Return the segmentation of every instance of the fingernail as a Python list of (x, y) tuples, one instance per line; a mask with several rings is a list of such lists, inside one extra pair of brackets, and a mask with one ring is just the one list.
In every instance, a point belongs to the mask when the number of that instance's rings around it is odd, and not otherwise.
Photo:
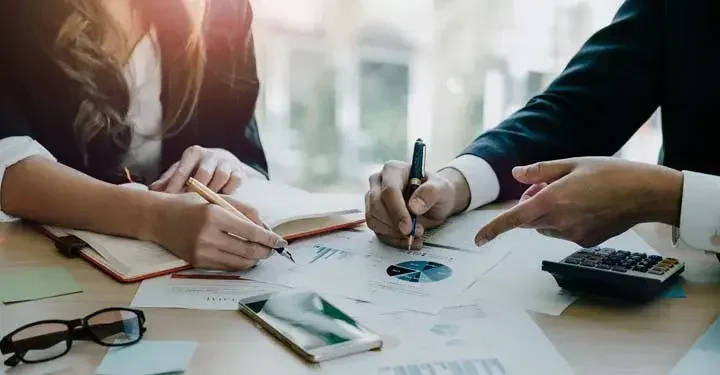
[(409, 206), (410, 210), (414, 212), (415, 213), (421, 212), (425, 206), (425, 202), (418, 198), (414, 198), (410, 201)]
[(522, 175), (525, 174), (526, 170), (527, 169), (523, 166), (517, 166), (513, 168), (512, 173), (514, 174), (518, 174)]
[(475, 243), (477, 247), (480, 247), (487, 243), (490, 240), (484, 237), (480, 237), (475, 239)]
[(424, 234), (424, 228), (419, 224), (417, 224), (415, 228), (415, 237), (421, 238)]
[(399, 224), (398, 226), (401, 232), (401, 233), (405, 233), (409, 234), (411, 231), (410, 223), (407, 220), (403, 219)]
[(288, 242), (284, 239), (280, 238), (276, 241), (275, 247), (274, 248), (278, 249), (287, 247), (288, 246)]

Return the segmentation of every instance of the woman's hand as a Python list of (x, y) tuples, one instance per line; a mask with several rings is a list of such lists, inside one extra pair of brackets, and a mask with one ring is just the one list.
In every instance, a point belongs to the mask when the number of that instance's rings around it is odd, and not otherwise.
[(184, 191), (184, 186), (189, 177), (193, 177), (215, 192), (221, 192), (225, 194), (232, 194), (240, 185), (245, 176), (242, 163), (230, 152), (220, 149), (210, 149), (195, 145), (185, 150), (180, 161), (175, 163), (156, 181), (150, 185), (150, 190), (172, 193), (179, 193)]
[(262, 227), (257, 210), (227, 196), (223, 197), (255, 223), (251, 223), (239, 218), (220, 206), (209, 203), (194, 192), (178, 195), (165, 195), (157, 202), (152, 210), (153, 215), (149, 238), (181, 258), (187, 260), (194, 266), (200, 268), (234, 271), (246, 269), (255, 265), (259, 260), (267, 258), (273, 254), (273, 248), (281, 248), (287, 246), (287, 242), (276, 234)]
[(513, 169), (513, 175), (517, 180), (530, 186), (517, 205), (497, 217), (478, 231), (475, 241), (480, 246), (507, 231), (519, 227), (536, 229), (542, 234), (571, 241), (585, 247), (595, 246), (641, 222), (661, 222), (672, 225), (678, 224), (682, 191), (682, 172), (661, 166), (627, 161), (614, 158), (588, 157), (538, 163)]

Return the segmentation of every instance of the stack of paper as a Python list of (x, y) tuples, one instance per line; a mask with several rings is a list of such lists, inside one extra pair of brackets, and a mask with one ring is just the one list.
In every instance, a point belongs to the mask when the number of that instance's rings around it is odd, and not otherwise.
[(551, 374), (559, 375), (572, 374), (572, 370), (534, 322), (521, 310), (497, 306), (488, 305), (448, 309), (437, 315), (431, 315), (409, 312), (366, 318), (364, 323), (383, 337), (383, 350), (364, 353), (327, 362), (320, 365), (321, 372), (331, 374), (363, 375), (370, 374), (388, 375), (405, 374)]
[[(560, 289), (551, 274), (541, 270), (542, 260), (559, 260), (577, 250), (579, 246), (571, 242), (543, 236), (530, 229), (515, 229), (500, 236), (491, 242), (478, 249), (473, 242), (476, 231), (504, 210), (486, 209), (453, 218), (440, 228), (429, 235), (427, 241), (432, 244), (458, 248), (475, 249), (504, 254), (500, 261), (472, 285), (456, 303), (462, 305), (476, 302), (495, 302), (514, 305), (529, 310), (551, 315), (559, 315), (578, 298)], [(653, 254), (658, 253), (633, 231), (629, 231), (609, 240), (601, 245), (609, 247)]]
[(691, 349), (674, 368), (671, 373), (673, 375), (713, 375), (718, 374), (720, 367), (720, 318), (714, 322), (714, 323), (702, 337), (695, 343)]

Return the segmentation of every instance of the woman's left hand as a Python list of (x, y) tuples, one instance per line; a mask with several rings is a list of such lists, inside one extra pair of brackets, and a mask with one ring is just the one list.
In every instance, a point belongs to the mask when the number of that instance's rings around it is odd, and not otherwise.
[(176, 162), (161, 175), (159, 179), (150, 185), (150, 190), (171, 193), (179, 193), (184, 191), (186, 181), (191, 177), (208, 186), (211, 190), (225, 194), (231, 194), (240, 186), (245, 174), (242, 163), (228, 151), (220, 149), (210, 149), (196, 145), (190, 147), (185, 150), (180, 161)]

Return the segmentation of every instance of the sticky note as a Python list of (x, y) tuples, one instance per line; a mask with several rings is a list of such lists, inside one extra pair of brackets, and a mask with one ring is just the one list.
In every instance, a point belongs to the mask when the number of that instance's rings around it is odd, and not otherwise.
[(43, 268), (36, 268), (18, 271), (13, 271), (0, 273), (0, 301), (6, 303), (28, 301), (69, 294), (81, 292), (80, 288), (66, 269), (59, 267), (45, 267)]
[(125, 347), (114, 347), (109, 349), (100, 365), (96, 371), (96, 375), (144, 375), (182, 373), (186, 370), (197, 346), (197, 342), (185, 341), (158, 341), (143, 340), (133, 345)]
[(669, 298), (673, 299), (678, 298), (686, 298), (686, 295), (680, 283), (676, 283), (667, 289), (664, 295), (665, 298)]

